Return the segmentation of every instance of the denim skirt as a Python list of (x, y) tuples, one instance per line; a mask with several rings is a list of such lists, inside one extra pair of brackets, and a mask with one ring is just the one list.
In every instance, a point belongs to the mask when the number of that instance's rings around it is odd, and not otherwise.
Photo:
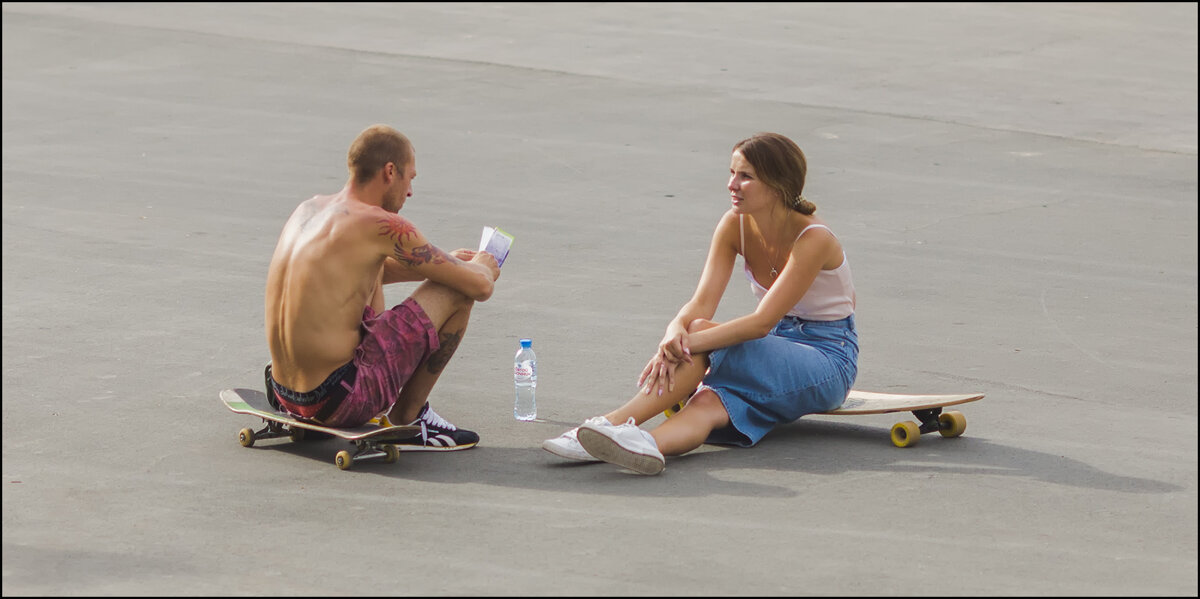
[(853, 314), (844, 319), (832, 321), (812, 321), (789, 316), (782, 319), (767, 336), (709, 352), (709, 369), (699, 388), (713, 390), (720, 398), (731, 420), (731, 425), (712, 432), (705, 442), (752, 447), (777, 425), (794, 421), (804, 415), (840, 408), (857, 376), (858, 340)]

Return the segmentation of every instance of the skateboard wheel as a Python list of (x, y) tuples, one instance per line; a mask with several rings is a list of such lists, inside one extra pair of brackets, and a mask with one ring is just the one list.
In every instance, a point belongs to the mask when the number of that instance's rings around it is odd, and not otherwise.
[(918, 423), (909, 421), (907, 422), (901, 422), (894, 425), (891, 430), (891, 439), (894, 445), (898, 447), (907, 447), (916, 443), (919, 439), (921, 434)]
[(295, 442), (299, 442), (305, 439), (306, 433), (305, 429), (297, 427), (292, 427), (289, 432), (291, 441)]
[(255, 439), (254, 431), (249, 428), (244, 428), (239, 433), (239, 442), (244, 447), (249, 447), (253, 446)]
[(398, 458), (400, 453), (398, 448), (394, 445), (385, 445), (384, 448), (385, 455), (384, 462), (387, 463), (394, 463)]
[(340, 470), (347, 470), (353, 465), (353, 456), (347, 451), (344, 450), (337, 453), (335, 459), (335, 463)]
[(665, 417), (669, 418), (677, 413), (682, 410), (685, 404), (686, 400), (682, 400), (674, 405), (666, 409), (664, 412)]
[(966, 425), (966, 421), (965, 417), (961, 412), (955, 411), (951, 411), (940, 414), (939, 419), (939, 431), (942, 436), (947, 438), (958, 437), (964, 433)]

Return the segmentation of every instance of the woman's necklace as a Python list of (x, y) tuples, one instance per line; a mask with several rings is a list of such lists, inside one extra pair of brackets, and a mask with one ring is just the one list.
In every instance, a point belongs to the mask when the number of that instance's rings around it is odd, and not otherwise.
[[(778, 253), (773, 253), (769, 251), (764, 236), (763, 237), (760, 231), (760, 240), (764, 249), (764, 253), (766, 253), (771, 266), (770, 275), (773, 281), (778, 275), (778, 271), (776, 267), (776, 262), (775, 255)], [(783, 228), (785, 233), (787, 228), (787, 222), (784, 220)], [(783, 238), (781, 234), (781, 238)]]

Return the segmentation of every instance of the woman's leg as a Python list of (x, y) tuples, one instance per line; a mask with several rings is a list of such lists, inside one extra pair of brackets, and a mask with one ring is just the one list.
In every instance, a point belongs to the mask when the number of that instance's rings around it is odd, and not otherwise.
[[(641, 391), (621, 407), (605, 415), (608, 422), (619, 425), (632, 417), (639, 425), (661, 413), (667, 408), (691, 397), (684, 409), (650, 432), (664, 455), (681, 455), (702, 445), (712, 430), (726, 426), (730, 422), (728, 414), (716, 393), (707, 389), (695, 393), (696, 389), (703, 380), (709, 366), (708, 353), (694, 355), (692, 364), (680, 363), (675, 373), (675, 389), (658, 396)], [(689, 324), (689, 334), (718, 325), (706, 319), (698, 319)]]
[(661, 413), (667, 408), (691, 396), (702, 380), (708, 366), (707, 354), (693, 355), (693, 363), (680, 363), (676, 368), (674, 390), (666, 390), (662, 395), (646, 392), (643, 388), (622, 406), (604, 415), (613, 424), (624, 424), (631, 416), (638, 425)]
[[(623, 424), (632, 416), (639, 425), (679, 402), (685, 400), (693, 394), (705, 375), (709, 365), (707, 353), (692, 355), (692, 364), (680, 363), (675, 372), (675, 390), (665, 392), (660, 396), (641, 391), (621, 407), (605, 415), (609, 422), (616, 425)], [(697, 319), (688, 324), (688, 333), (694, 333), (717, 325), (717, 323), (704, 319)]]
[(660, 451), (665, 455), (674, 456), (684, 454), (701, 446), (712, 431), (727, 426), (731, 421), (722, 401), (713, 390), (706, 388), (696, 393), (682, 410), (651, 431)]

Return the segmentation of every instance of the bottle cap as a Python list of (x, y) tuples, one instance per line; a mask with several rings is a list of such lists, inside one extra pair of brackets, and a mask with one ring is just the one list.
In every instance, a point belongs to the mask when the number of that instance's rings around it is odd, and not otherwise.
[(526, 348), (530, 348), (532, 344), (532, 340), (530, 339), (521, 339), (520, 342), (521, 347)]

